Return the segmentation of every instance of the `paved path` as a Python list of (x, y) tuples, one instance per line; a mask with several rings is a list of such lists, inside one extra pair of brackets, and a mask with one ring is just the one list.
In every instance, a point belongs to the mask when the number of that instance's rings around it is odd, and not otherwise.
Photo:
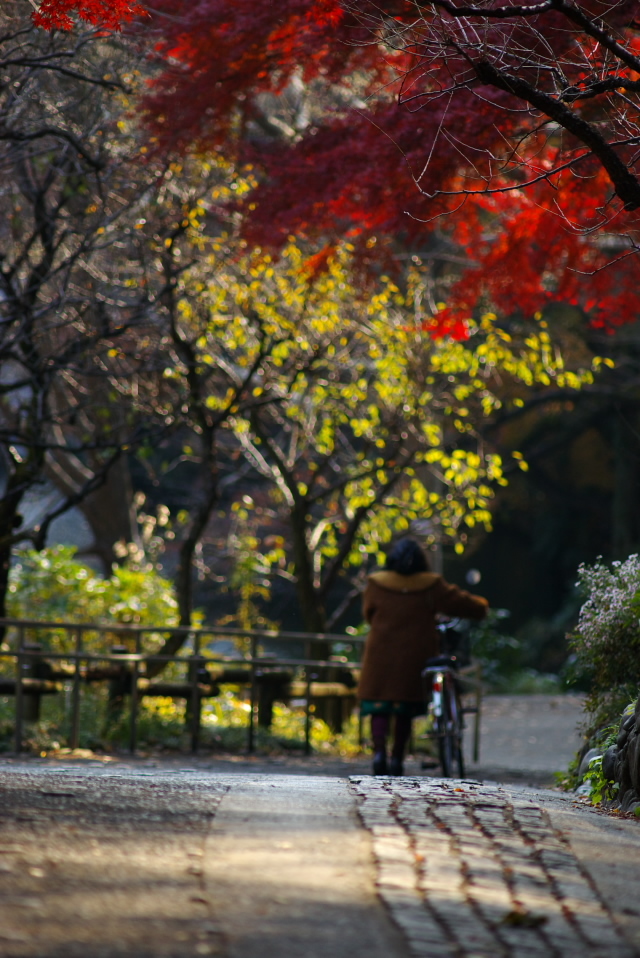
[(467, 730), (465, 752), (467, 758), (467, 774), (484, 779), (532, 784), (552, 784), (554, 772), (565, 770), (581, 743), (578, 727), (583, 717), (583, 696), (577, 695), (496, 695), (486, 696), (483, 703), (481, 727), (481, 749), (478, 763), (473, 762), (471, 727)]
[(4, 958), (187, 958), (215, 954), (228, 958), (411, 958), (584, 958), (629, 958), (640, 955), (640, 908), (636, 900), (640, 867), (640, 823), (613, 820), (554, 794), (520, 787), (422, 778), (381, 779), (219, 772), (202, 762), (192, 766), (0, 763), (0, 955)]

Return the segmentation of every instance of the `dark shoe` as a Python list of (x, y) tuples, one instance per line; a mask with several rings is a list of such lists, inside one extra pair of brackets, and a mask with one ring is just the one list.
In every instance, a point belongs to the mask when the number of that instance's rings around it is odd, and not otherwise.
[(373, 775), (387, 775), (387, 762), (386, 755), (382, 752), (378, 752), (374, 754), (373, 765)]
[(389, 763), (389, 775), (394, 776), (403, 776), (404, 772), (402, 759), (391, 756)]

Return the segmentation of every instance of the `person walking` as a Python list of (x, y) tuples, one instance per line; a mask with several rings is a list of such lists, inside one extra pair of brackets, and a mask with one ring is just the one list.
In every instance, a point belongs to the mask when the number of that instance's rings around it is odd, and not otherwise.
[[(440, 614), (480, 620), (486, 615), (488, 603), (485, 598), (471, 594), (445, 581), (442, 575), (431, 572), (426, 554), (416, 540), (406, 537), (397, 541), (388, 554), (384, 568), (369, 576), (363, 596), (363, 615), (371, 627), (365, 645), (358, 694), (362, 715), (370, 715), (374, 753), (373, 775), (402, 775), (404, 751), (410, 734), (412, 719), (425, 711), (421, 673), (428, 658), (439, 655), (439, 642), (435, 615)], [(392, 715), (395, 719), (393, 744), (389, 763), (386, 746)]]

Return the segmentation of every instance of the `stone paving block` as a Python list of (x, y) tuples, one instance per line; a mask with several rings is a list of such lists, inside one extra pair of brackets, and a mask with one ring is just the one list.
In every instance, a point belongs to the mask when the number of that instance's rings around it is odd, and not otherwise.
[(460, 875), (460, 862), (458, 858), (453, 855), (433, 855), (429, 854), (428, 850), (423, 851), (421, 846), (416, 846), (416, 851), (419, 856), (420, 865), (424, 873), (439, 875), (444, 879), (448, 877)]
[(638, 952), (624, 944), (616, 945), (616, 949), (613, 953), (608, 945), (591, 945), (585, 953), (589, 958), (637, 958)]
[(497, 853), (498, 859), (503, 866), (507, 874), (519, 874), (521, 869), (525, 867), (531, 860), (531, 858), (513, 854), (512, 852), (503, 854)]
[(492, 856), (475, 856), (468, 860), (465, 856), (461, 856), (467, 875), (474, 881), (481, 884), (484, 880), (503, 879), (503, 869), (501, 863)]
[(458, 958), (460, 953), (456, 945), (449, 942), (443, 942), (437, 943), (419, 936), (415, 937), (408, 935), (408, 941), (412, 954), (416, 958)]
[(606, 915), (601, 916), (577, 915), (574, 916), (576, 923), (581, 932), (591, 944), (599, 946), (610, 945), (614, 948), (622, 944), (622, 940)]
[(547, 913), (545, 922), (541, 929), (542, 934), (551, 944), (557, 950), (562, 954), (562, 949), (570, 942), (575, 943), (584, 941), (577, 932), (576, 928), (568, 922), (564, 915), (560, 914)]
[(507, 914), (513, 910), (514, 904), (510, 893), (506, 886), (497, 886), (493, 888), (487, 887), (477, 888), (472, 886), (468, 890), (468, 894), (483, 916), (485, 920), (491, 923), (499, 921)]
[(539, 854), (540, 859), (544, 867), (555, 872), (580, 873), (578, 869), (574, 858), (571, 853), (565, 850), (549, 851), (542, 849)]
[(560, 901), (565, 909), (578, 920), (579, 919), (587, 918), (604, 922), (610, 921), (607, 913), (596, 899), (591, 902), (569, 897), (561, 896)]
[(550, 829), (542, 825), (537, 826), (527, 825), (523, 825), (516, 819), (514, 823), (520, 834), (530, 841), (539, 842), (544, 841), (546, 837), (550, 834)]
[(419, 898), (414, 901), (392, 901), (392, 907), (394, 919), (402, 923), (405, 928), (412, 928), (415, 934), (430, 931), (434, 936), (444, 939), (447, 937)]
[(445, 831), (438, 828), (427, 823), (425, 826), (411, 826), (409, 830), (416, 843), (424, 845), (432, 850), (434, 855), (448, 853), (450, 848), (452, 839)]
[(375, 839), (375, 848), (377, 857), (400, 859), (408, 859), (410, 856), (406, 839), (401, 830), (398, 828), (396, 833)]
[(537, 945), (522, 942), (518, 943), (510, 943), (510, 954), (511, 958), (550, 958), (548, 945), (544, 943)]
[(389, 822), (389, 815), (386, 813), (383, 814), (363, 808), (360, 812), (360, 817), (367, 828), (370, 828), (378, 826), (386, 826)]
[(549, 883), (543, 879), (537, 881), (527, 877), (516, 875), (513, 879), (511, 886), (514, 897), (518, 900), (522, 901), (529, 907), (540, 907), (539, 903), (546, 902), (554, 898), (553, 890)]
[(569, 882), (563, 878), (555, 879), (555, 885), (562, 897), (573, 900), (595, 904), (598, 900), (596, 895), (591, 887), (586, 880), (581, 875), (573, 877)]
[(407, 936), (415, 941), (419, 940), (450, 949), (452, 941), (445, 933), (440, 924), (424, 909), (418, 909), (417, 915), (413, 909), (404, 906), (398, 907), (391, 907), (392, 916)]
[(426, 862), (433, 867), (441, 868), (445, 871), (455, 866), (458, 867), (458, 858), (451, 846), (450, 841), (440, 843), (434, 847), (430, 843), (426, 844), (421, 841), (416, 841), (416, 848), (424, 852), (424, 857)]
[(434, 845), (430, 842), (425, 842), (419, 839), (415, 844), (416, 849), (424, 854), (424, 860), (433, 868), (441, 868), (445, 871), (448, 869), (453, 868), (454, 864), (458, 867), (458, 857), (452, 849), (450, 841), (444, 842)]
[(462, 892), (462, 876), (451, 876), (444, 880), (438, 880), (437, 876), (421, 876), (418, 880), (418, 887), (425, 895), (430, 902), (434, 896), (440, 899), (456, 900)]
[(510, 833), (499, 837), (494, 837), (494, 842), (501, 852), (506, 854), (510, 852), (527, 856), (531, 855), (531, 847), (525, 844), (517, 834), (512, 831)]
[(540, 876), (546, 879), (546, 872), (534, 855), (530, 855), (525, 858), (520, 858), (519, 870), (519, 874), (531, 876)]
[[(592, 952), (591, 947), (577, 937), (574, 931), (572, 935), (564, 937), (549, 938), (548, 953), (561, 958), (592, 958)], [(609, 954), (608, 958), (613, 958), (615, 957)], [(619, 958), (616, 954), (615, 958)]]
[(493, 840), (498, 840), (502, 837), (510, 837), (512, 834), (512, 830), (510, 826), (506, 824), (498, 826), (491, 824), (487, 824), (480, 820), (480, 824), (484, 832), (486, 832)]
[(419, 857), (418, 860), (423, 875), (438, 876), (444, 881), (450, 881), (459, 878), (461, 874), (460, 860), (452, 854), (444, 856), (439, 855), (433, 856), (428, 853), (422, 853), (420, 846), (416, 846), (416, 851)]
[(479, 952), (494, 956), (500, 949), (495, 937), (488, 928), (471, 914), (458, 914), (437, 910), (436, 914), (442, 917), (450, 931), (460, 945), (466, 957), (468, 953)]
[(399, 833), (399, 829), (397, 823), (393, 822), (387, 818), (383, 824), (373, 824), (369, 829), (376, 840), (378, 839), (389, 838), (395, 839)]
[(536, 843), (538, 851), (547, 853), (549, 852), (562, 853), (566, 852), (566, 846), (559, 839), (546, 837)]
[(464, 836), (467, 825), (467, 821), (452, 817), (445, 816), (438, 812), (435, 812), (434, 816), (437, 822), (441, 823), (447, 830), (455, 832), (459, 839)]
[(379, 890), (393, 907), (413, 907), (417, 905), (424, 907), (422, 897), (417, 890), (393, 885), (382, 885)]
[(498, 930), (499, 936), (507, 945), (511, 952), (513, 958), (548, 958), (549, 952), (549, 946), (537, 929), (522, 927), (515, 928), (502, 925)]
[(379, 877), (377, 881), (378, 886), (396, 886), (402, 888), (414, 888), (416, 883), (415, 880), (415, 873), (410, 869), (398, 866), (383, 866), (379, 870)]
[[(510, 891), (514, 900), (520, 902), (527, 908), (540, 908), (553, 902), (558, 902), (551, 884), (543, 881), (537, 882), (532, 881), (526, 878), (522, 878), (516, 874), (511, 874), (509, 877), (509, 885)], [(554, 910), (560, 910), (560, 903)]]
[(422, 855), (418, 852), (416, 863), (419, 872), (425, 880), (434, 881), (439, 880), (443, 886), (458, 883), (462, 878), (462, 873), (459, 860), (452, 856), (448, 858), (432, 858)]
[(398, 816), (399, 820), (403, 822), (403, 824), (419, 827), (427, 827), (429, 823), (426, 816), (426, 810), (422, 808), (408, 814), (404, 805), (400, 810)]
[(468, 851), (469, 853), (478, 852), (486, 852), (490, 850), (492, 843), (483, 835), (478, 831), (474, 831), (469, 834), (459, 837), (458, 843), (461, 851)]
[(515, 891), (519, 894), (539, 894), (544, 890), (546, 893), (553, 894), (553, 889), (547, 877), (544, 872), (522, 872), (519, 870), (510, 875), (510, 880)]

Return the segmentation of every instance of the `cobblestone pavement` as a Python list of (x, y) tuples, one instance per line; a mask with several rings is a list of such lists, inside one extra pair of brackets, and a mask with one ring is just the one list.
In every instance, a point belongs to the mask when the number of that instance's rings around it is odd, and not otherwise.
[(499, 786), (453, 780), (352, 778), (362, 822), (372, 834), (379, 892), (410, 945), (413, 955), (431, 958), (549, 958), (606, 958), (628, 958), (639, 953), (623, 939), (612, 915), (587, 872), (573, 854), (567, 839), (553, 827), (548, 812), (534, 798), (518, 797)]

